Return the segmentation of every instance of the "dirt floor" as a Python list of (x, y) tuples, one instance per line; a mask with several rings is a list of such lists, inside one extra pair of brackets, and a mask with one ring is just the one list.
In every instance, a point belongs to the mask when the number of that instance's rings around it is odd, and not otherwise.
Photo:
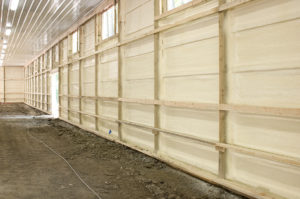
[(42, 113), (23, 104), (13, 105), (0, 105), (0, 199), (92, 199), (97, 198), (76, 176), (64, 161), (39, 142), (32, 137), (33, 136), (43, 141), (66, 159), (85, 181), (91, 187), (104, 199), (180, 199), (238, 199), (243, 198), (218, 187), (214, 186), (174, 169), (159, 161), (129, 148), (101, 138), (57, 119), (42, 119), (22, 118), (14, 119), (4, 117), (15, 115), (41, 115)]

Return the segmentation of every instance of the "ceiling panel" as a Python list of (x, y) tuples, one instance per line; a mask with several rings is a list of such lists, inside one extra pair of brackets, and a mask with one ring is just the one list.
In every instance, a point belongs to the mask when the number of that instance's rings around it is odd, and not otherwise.
[[(95, 9), (100, 4), (102, 0), (25, 0), (0, 0), (0, 65), (10, 66), (17, 65), (23, 65), (27, 63), (36, 56), (58, 37), (70, 28), (75, 23), (80, 19)], [(18, 2), (17, 8), (15, 11), (11, 9), (14, 1)], [(11, 29), (11, 35), (6, 35), (7, 29)], [(9, 27), (10, 23), (12, 27)]]

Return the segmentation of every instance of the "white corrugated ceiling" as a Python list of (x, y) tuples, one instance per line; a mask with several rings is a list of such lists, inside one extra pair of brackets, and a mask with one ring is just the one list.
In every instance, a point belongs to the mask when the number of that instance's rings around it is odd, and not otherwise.
[[(63, 33), (77, 21), (84, 16), (95, 9), (102, 0), (0, 0), (0, 53), (1, 51), (0, 60), (0, 65), (10, 66), (15, 65), (23, 65), (27, 63), (42, 51), (49, 44), (54, 41), (57, 37)], [(11, 33), (8, 35), (10, 29)]]

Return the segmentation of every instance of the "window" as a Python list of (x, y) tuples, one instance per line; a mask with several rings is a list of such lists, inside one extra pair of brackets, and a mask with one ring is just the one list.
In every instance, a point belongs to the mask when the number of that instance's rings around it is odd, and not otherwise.
[(115, 20), (115, 15), (117, 19), (118, 18), (117, 15), (117, 13), (115, 13), (118, 7), (117, 8), (117, 4), (115, 8), (115, 6), (113, 6), (107, 10), (108, 11), (103, 12), (102, 17), (102, 40), (104, 40), (116, 34), (118, 30), (117, 24), (117, 20), (116, 18)]
[(168, 11), (169, 10), (171, 10), (182, 5), (192, 1), (193, 0), (167, 0)]
[(73, 54), (78, 52), (78, 31), (75, 31), (72, 35), (72, 52)]

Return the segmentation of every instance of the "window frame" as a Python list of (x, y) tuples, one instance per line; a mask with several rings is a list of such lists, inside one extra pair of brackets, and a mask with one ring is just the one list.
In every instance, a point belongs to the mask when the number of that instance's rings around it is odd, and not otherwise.
[(176, 0), (163, 0), (161, 0), (166, 2), (164, 2), (166, 6), (166, 12), (167, 12), (180, 7), (184, 5), (193, 1), (194, 0), (186, 0), (189, 2), (184, 3), (183, 1), (185, 0), (180, 0), (181, 2), (181, 4), (177, 6), (173, 5), (173, 7), (171, 8), (169, 8), (169, 5), (170, 1), (173, 1), (173, 3), (174, 4), (176, 3), (174, 2)]
[[(118, 8), (118, 3), (115, 3), (109, 7), (101, 13), (99, 15), (100, 20), (101, 24), (99, 28), (99, 32), (102, 33), (98, 36), (100, 37), (99, 40), (102, 41), (110, 40), (111, 39), (118, 35), (118, 23), (119, 19)], [(105, 13), (109, 12), (110, 9), (114, 10), (113, 11), (113, 20), (112, 29), (113, 27), (112, 35), (109, 35), (109, 32), (108, 33), (107, 32), (108, 36), (104, 38), (103, 35), (104, 20), (103, 20)], [(109, 31), (109, 24), (109, 18), (107, 18), (107, 31)]]

